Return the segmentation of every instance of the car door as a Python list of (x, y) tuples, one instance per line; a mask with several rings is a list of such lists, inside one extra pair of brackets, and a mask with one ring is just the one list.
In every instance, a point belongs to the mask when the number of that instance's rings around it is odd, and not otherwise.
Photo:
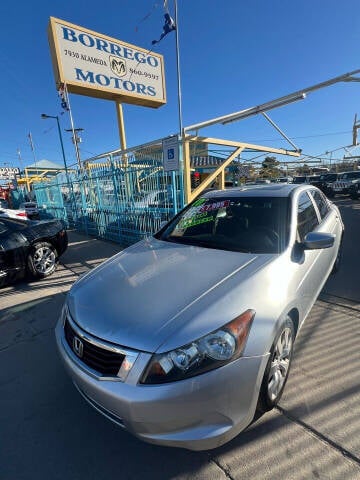
[(22, 226), (15, 221), (8, 219), (0, 219), (0, 285), (2, 285), (12, 281), (20, 275), (24, 274), (26, 267), (27, 252), (29, 247), (29, 243), (26, 237), (21, 232)]
[(320, 253), (322, 265), (319, 266), (326, 276), (330, 273), (332, 266), (336, 258), (338, 249), (341, 241), (342, 232), (343, 228), (341, 219), (337, 209), (333, 207), (322, 193), (323, 192), (314, 189), (310, 190), (310, 194), (317, 210), (320, 223), (317, 230), (321, 232), (334, 234), (336, 238), (333, 247), (321, 250)]
[(295, 207), (297, 212), (297, 223), (296, 228), (297, 237), (293, 252), (293, 261), (296, 265), (297, 289), (297, 296), (300, 300), (302, 313), (301, 317), (304, 318), (310, 310), (320, 291), (324, 282), (324, 277), (326, 269), (322, 257), (324, 250), (305, 250), (302, 245), (306, 235), (313, 231), (318, 231), (320, 224), (320, 220), (317, 211), (307, 189), (307, 191), (302, 192), (295, 203)]

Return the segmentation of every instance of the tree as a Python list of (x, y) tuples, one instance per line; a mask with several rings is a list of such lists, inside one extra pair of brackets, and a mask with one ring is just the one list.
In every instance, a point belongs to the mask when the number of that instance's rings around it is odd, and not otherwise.
[(308, 175), (312, 172), (310, 172), (310, 168), (305, 162), (304, 165), (297, 168), (297, 173), (300, 175)]
[(281, 173), (279, 168), (278, 167), (278, 166), (280, 162), (275, 158), (277, 157), (267, 156), (262, 163), (262, 167), (259, 173), (262, 177), (271, 178), (278, 177)]

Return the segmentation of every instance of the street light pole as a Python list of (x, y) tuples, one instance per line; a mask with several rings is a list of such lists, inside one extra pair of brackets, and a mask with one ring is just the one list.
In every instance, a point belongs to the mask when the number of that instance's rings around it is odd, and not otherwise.
[(57, 123), (58, 131), (61, 147), (62, 154), (64, 166), (68, 184), (70, 183), (69, 180), (67, 165), (65, 153), (63, 140), (60, 126), (59, 117), (57, 116), (51, 116), (43, 113), (41, 116), (42, 119), (47, 119), (49, 118), (56, 119)]
[(61, 147), (66, 177), (68, 190), (71, 200), (72, 208), (76, 213), (76, 204), (73, 190), (73, 186), (71, 182), (69, 177), (66, 159), (63, 140), (60, 126), (59, 117), (57, 116), (52, 116), (45, 114), (41, 114), (41, 119), (46, 119), (51, 118), (56, 120), (57, 122), (58, 131)]

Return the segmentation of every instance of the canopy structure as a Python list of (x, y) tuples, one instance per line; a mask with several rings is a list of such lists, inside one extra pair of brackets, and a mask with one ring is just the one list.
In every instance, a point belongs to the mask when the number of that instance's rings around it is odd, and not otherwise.
[(44, 159), (36, 162), (24, 168), (24, 177), (17, 180), (19, 185), (26, 185), (29, 191), (33, 183), (41, 182), (50, 180), (60, 173), (65, 172), (65, 168), (63, 165)]

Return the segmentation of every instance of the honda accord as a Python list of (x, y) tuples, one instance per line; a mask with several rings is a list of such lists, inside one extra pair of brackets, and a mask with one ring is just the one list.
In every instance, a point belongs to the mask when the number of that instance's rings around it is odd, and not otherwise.
[(56, 329), (57, 344), (64, 364), (80, 394), (98, 411), (142, 440), (156, 444), (199, 450), (214, 448), (232, 439), (249, 425), (258, 411), (267, 412), (279, 402), (289, 374), (295, 339), (330, 273), (339, 269), (344, 228), (338, 208), (317, 188), (307, 184), (270, 184), (207, 192), (186, 207), (157, 233), (122, 251), (78, 280), (69, 292)]

